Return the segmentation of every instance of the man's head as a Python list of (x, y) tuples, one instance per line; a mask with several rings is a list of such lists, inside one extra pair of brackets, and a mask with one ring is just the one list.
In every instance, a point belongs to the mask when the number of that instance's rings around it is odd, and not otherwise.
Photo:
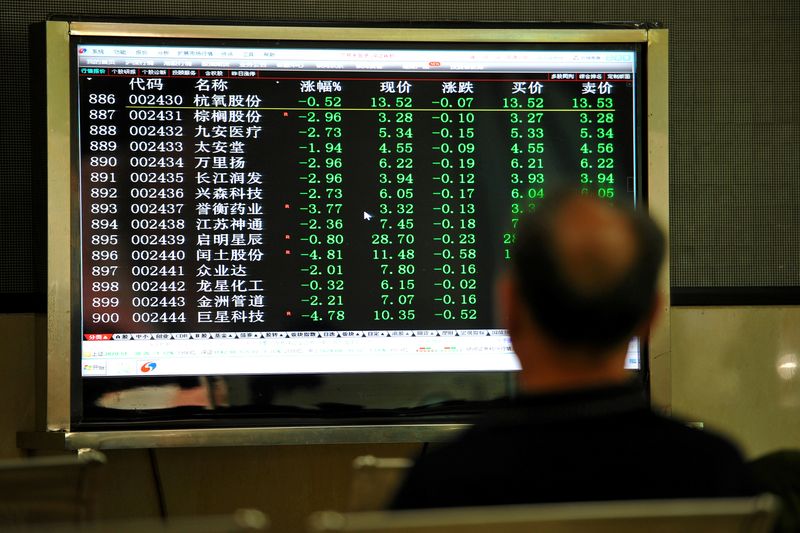
[(657, 226), (644, 214), (591, 197), (568, 192), (559, 192), (540, 204), (536, 212), (521, 219), (512, 256), (511, 285), (513, 304), (506, 307), (509, 330), (516, 349), (520, 343), (519, 335), (538, 335), (549, 345), (564, 353), (581, 353), (583, 358), (601, 358), (624, 349), (631, 337), (650, 322), (657, 300), (656, 282), (663, 257), (664, 238)]

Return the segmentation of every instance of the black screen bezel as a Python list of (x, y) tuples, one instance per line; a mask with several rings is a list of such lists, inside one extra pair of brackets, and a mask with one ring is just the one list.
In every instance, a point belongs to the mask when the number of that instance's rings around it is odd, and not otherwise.
[[(80, 246), (73, 246), (73, 324), (71, 368), (71, 427), (76, 430), (96, 430), (243, 427), (387, 424), (399, 422), (405, 423), (464, 423), (474, 419), (495, 403), (502, 403), (502, 397), (495, 401), (456, 401), (423, 407), (399, 406), (393, 409), (371, 409), (358, 405), (329, 405), (316, 409), (299, 409), (293, 406), (253, 406), (249, 409), (212, 411), (202, 408), (182, 408), (127, 411), (112, 411), (85, 405), (84, 398), (87, 393), (86, 379), (94, 385), (101, 380), (123, 382), (122, 387), (140, 385), (145, 378), (150, 385), (165, 382), (172, 378), (148, 377), (113, 378), (95, 377), (86, 378), (81, 375), (81, 349)], [(644, 43), (614, 43), (589, 41), (580, 43), (436, 43), (421, 41), (394, 42), (390, 41), (348, 41), (345, 37), (340, 41), (329, 41), (325, 43), (351, 47), (443, 47), (496, 46), (500, 48), (542, 48), (559, 47), (565, 49), (606, 48), (635, 50), (637, 62), (636, 118), (635, 122), (638, 205), (645, 208), (647, 196), (647, 148), (645, 131), (646, 87), (644, 83), (646, 68)], [(274, 45), (274, 40), (199, 39), (171, 38), (165, 35), (154, 38), (70, 37), (71, 116), (77, 118), (77, 69), (75, 47), (82, 42), (122, 42), (158, 44), (178, 41), (182, 44), (206, 44), (239, 46)], [(649, 383), (649, 360), (647, 342), (643, 340), (640, 344), (640, 369), (631, 372), (648, 387)], [(470, 373), (470, 377), (481, 375), (492, 382), (504, 384), (510, 397), (515, 391), (513, 373)], [(77, 189), (77, 120), (73, 118), (71, 141), (73, 191)], [(72, 236), (79, 239), (79, 201), (76, 194), (72, 200)], [(327, 377), (347, 383), (355, 376), (348, 374), (309, 375), (305, 378), (312, 380)], [(419, 375), (412, 373), (398, 373), (393, 376), (402, 381), (417, 379)], [(296, 47), (299, 42), (317, 45), (321, 43), (305, 40), (282, 40)], [(441, 373), (444, 379), (459, 379), (459, 373)], [(358, 379), (370, 379), (370, 374), (356, 374)]]

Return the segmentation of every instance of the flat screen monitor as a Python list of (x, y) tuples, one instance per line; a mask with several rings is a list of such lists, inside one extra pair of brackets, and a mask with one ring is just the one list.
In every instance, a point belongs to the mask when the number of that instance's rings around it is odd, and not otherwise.
[[(70, 209), (64, 221), (71, 234), (70, 424), (72, 428), (193, 427), (405, 420), (461, 420), (487, 403), (513, 395), (518, 361), (494, 314), (493, 285), (507, 262), (518, 219), (556, 188), (569, 187), (613, 202), (644, 206), (646, 179), (644, 43), (609, 36), (539, 40), (522, 29), (252, 27), (98, 24), (69, 25), (64, 100), (68, 106)], [(644, 345), (631, 342), (627, 367), (640, 370)]]

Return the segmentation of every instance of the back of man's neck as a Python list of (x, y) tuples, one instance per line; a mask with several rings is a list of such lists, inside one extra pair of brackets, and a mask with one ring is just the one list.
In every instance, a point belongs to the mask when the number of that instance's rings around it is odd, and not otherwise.
[(591, 388), (620, 385), (624, 384), (630, 380), (630, 374), (624, 367), (625, 353), (609, 355), (598, 361), (587, 360), (583, 358), (574, 358), (567, 356), (537, 357), (534, 364), (524, 365), (518, 380), (521, 391), (525, 393), (551, 393)]

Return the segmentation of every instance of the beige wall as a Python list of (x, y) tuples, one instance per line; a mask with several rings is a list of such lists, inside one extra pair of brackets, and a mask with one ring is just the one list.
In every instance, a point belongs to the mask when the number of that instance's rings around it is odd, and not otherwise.
[(775, 449), (790, 447), (800, 448), (800, 337), (800, 308), (768, 307), (726, 308), (672, 308), (672, 349), (671, 368), (673, 412), (726, 432), (741, 444), (746, 454), (753, 457)]
[[(674, 308), (671, 313), (671, 391), (673, 412), (733, 436), (750, 457), (800, 443), (800, 374), (791, 366), (800, 356), (800, 308)], [(351, 458), (366, 453), (387, 456), (412, 456), (419, 448), (415, 445), (334, 445), (235, 448), (163, 449), (155, 452), (169, 515), (223, 513), (240, 506), (253, 506), (269, 512), (278, 531), (294, 531), (311, 510), (345, 507)], [(0, 315), (0, 414), (0, 458), (19, 456), (15, 443), (16, 431), (33, 429), (34, 397), (34, 316), (27, 314)], [(100, 503), (103, 517), (157, 516), (159, 511), (151, 459), (146, 450), (110, 450), (105, 487)]]

